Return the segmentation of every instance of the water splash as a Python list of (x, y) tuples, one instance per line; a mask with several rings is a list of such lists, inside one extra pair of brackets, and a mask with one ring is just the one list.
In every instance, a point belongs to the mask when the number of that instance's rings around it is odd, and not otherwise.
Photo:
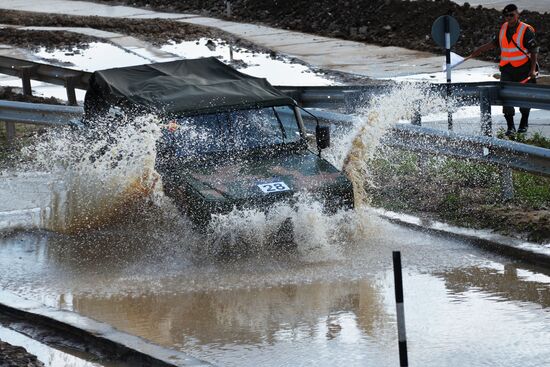
[[(335, 166), (344, 171), (353, 184), (356, 208), (370, 203), (365, 190), (365, 185), (372, 184), (369, 174), (369, 160), (374, 157), (380, 146), (381, 139), (391, 127), (400, 122), (410, 121), (417, 110), (422, 115), (446, 109), (447, 102), (443, 97), (429, 90), (429, 84), (407, 83), (399, 83), (387, 92), (373, 97), (367, 105), (359, 110), (359, 122), (346, 132), (335, 136), (333, 147), (327, 153), (327, 157)], [(451, 101), (451, 108), (455, 104)]]
[(53, 173), (55, 178), (61, 182), (64, 189), (54, 193), (51, 203), (51, 216), (45, 224), (46, 229), (73, 234), (83, 229), (95, 228), (107, 224), (144, 198), (148, 198), (158, 185), (159, 176), (154, 169), (156, 154), (155, 146), (160, 130), (156, 116), (149, 115), (136, 118), (131, 121), (118, 121), (114, 123), (101, 122), (97, 127), (85, 131), (68, 129), (52, 130), (33, 145), (23, 149), (23, 155), (33, 162), (28, 169), (41, 169)]
[[(402, 83), (383, 94), (373, 97), (367, 106), (361, 109), (359, 121), (349, 130), (334, 136), (334, 145), (324, 154), (335, 166), (345, 171), (354, 184), (356, 210), (343, 210), (331, 215), (324, 212), (322, 204), (305, 193), (296, 194), (296, 204), (277, 203), (266, 212), (252, 209), (234, 210), (227, 214), (214, 216), (206, 234), (195, 233), (189, 221), (174, 221), (169, 225), (159, 223), (153, 230), (158, 241), (211, 254), (218, 254), (224, 249), (234, 253), (264, 253), (279, 242), (277, 237), (287, 224), (291, 227), (294, 243), (305, 261), (320, 261), (339, 258), (346, 245), (357, 243), (368, 235), (371, 219), (363, 207), (368, 201), (364, 188), (369, 182), (369, 159), (373, 157), (379, 147), (381, 137), (395, 124), (411, 117), (415, 110), (423, 114), (444, 109), (446, 103), (444, 98), (429, 92), (427, 85)], [(164, 196), (159, 176), (155, 170), (156, 142), (161, 133), (158, 118), (149, 114), (130, 121), (120, 121), (115, 124), (107, 123), (90, 131), (74, 131), (67, 129), (49, 133), (36, 144), (25, 150), (26, 155), (33, 157), (35, 167), (55, 172), (66, 188), (54, 197), (51, 218), (44, 228), (60, 232), (73, 233), (122, 220), (135, 210), (135, 205), (147, 200), (162, 212), (172, 213), (176, 207)], [(140, 207), (133, 215), (134, 220), (147, 220), (143, 212), (152, 209)], [(183, 245), (170, 232), (187, 239)], [(167, 231), (166, 237), (160, 234)]]
[(206, 242), (210, 244), (210, 252), (219, 253), (222, 246), (236, 253), (242, 252), (245, 243), (247, 251), (251, 251), (258, 253), (264, 253), (281, 245), (280, 240), (281, 230), (290, 230), (292, 242), (302, 256), (302, 260), (315, 262), (339, 258), (343, 249), (349, 244), (356, 243), (358, 239), (364, 237), (367, 214), (363, 211), (341, 210), (331, 214), (325, 212), (322, 203), (311, 198), (308, 194), (300, 193), (295, 195), (296, 202), (291, 205), (287, 203), (276, 203), (267, 212), (253, 209), (243, 210), (234, 209), (231, 213), (220, 215), (215, 215), (210, 223)]
[(444, 110), (449, 105), (453, 109), (454, 101), (447, 102), (441, 95), (431, 91), (428, 84), (410, 83), (399, 83), (385, 93), (373, 97), (366, 106), (360, 109), (358, 122), (350, 129), (338, 131), (333, 138), (332, 147), (324, 152), (324, 156), (334, 165), (345, 172), (353, 183), (355, 199), (355, 210), (351, 211), (342, 210), (332, 215), (325, 214), (321, 203), (314, 200), (306, 194), (298, 194), (297, 203), (291, 207), (286, 204), (275, 204), (267, 213), (256, 210), (235, 210), (228, 214), (215, 216), (211, 224), (210, 231), (211, 240), (219, 237), (219, 241), (211, 241), (215, 252), (222, 245), (233, 248), (245, 242), (252, 244), (258, 249), (266, 249), (274, 244), (273, 235), (289, 219), (294, 230), (294, 240), (303, 258), (318, 261), (338, 258), (346, 244), (357, 243), (368, 236), (371, 230), (369, 226), (373, 221), (367, 209), (369, 199), (366, 193), (365, 185), (373, 184), (369, 175), (370, 160), (379, 151), (381, 139), (393, 125), (411, 119), (416, 111), (423, 115)]

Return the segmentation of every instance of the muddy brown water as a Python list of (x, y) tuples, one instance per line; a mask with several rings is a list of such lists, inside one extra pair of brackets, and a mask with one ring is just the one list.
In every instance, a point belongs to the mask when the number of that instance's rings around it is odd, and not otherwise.
[(334, 243), (322, 249), (283, 253), (260, 249), (248, 251), (248, 255), (221, 259), (209, 254), (201, 242), (210, 240), (187, 229), (187, 222), (154, 213), (114, 227), (71, 236), (45, 232), (13, 232), (0, 235), (0, 285), (2, 289), (53, 307), (72, 310), (89, 317), (109, 323), (126, 332), (141, 336), (158, 344), (183, 351), (201, 359), (224, 366), (395, 366), (399, 364), (391, 255), (392, 250), (401, 250), (404, 264), (405, 309), (410, 364), (421, 366), (544, 366), (550, 359), (550, 272), (478, 250), (468, 243), (413, 231), (372, 217), (364, 218), (362, 235), (347, 242)]

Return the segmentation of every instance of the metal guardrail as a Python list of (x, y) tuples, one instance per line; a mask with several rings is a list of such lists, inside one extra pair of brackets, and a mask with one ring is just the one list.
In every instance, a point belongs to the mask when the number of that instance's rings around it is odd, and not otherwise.
[(54, 126), (68, 124), (71, 119), (80, 118), (83, 114), (83, 108), (79, 106), (69, 106), (31, 103), (7, 101), (0, 100), (0, 121), (16, 123), (22, 123)]
[[(483, 136), (472, 136), (407, 124), (399, 124), (394, 126), (384, 139), (384, 143), (389, 146), (427, 154), (436, 154), (450, 156), (463, 159), (470, 159), (523, 171), (539, 175), (550, 177), (550, 150), (529, 145)], [(83, 113), (82, 107), (37, 104), (21, 102), (0, 101), (0, 120), (54, 126), (66, 125), (76, 118), (82, 117)], [(358, 121), (358, 117), (338, 113), (330, 111), (311, 110), (322, 122), (345, 127), (350, 127)], [(309, 130), (314, 130), (314, 121), (310, 115), (303, 114), (304, 121)]]
[[(454, 134), (449, 132), (419, 127), (421, 119), (418, 113), (412, 125), (399, 125), (393, 128), (392, 138), (386, 142), (393, 146), (425, 153), (449, 155), (454, 157), (473, 159), (542, 175), (550, 176), (550, 162), (548, 150), (486, 137)], [(483, 82), (481, 83), (453, 83), (451, 87), (453, 96), (465, 105), (480, 104), (482, 130), (488, 135), (492, 135), (491, 112), (491, 105), (506, 105), (537, 108), (550, 110), (550, 86), (541, 86), (532, 84), (520, 85), (516, 83)], [(322, 86), (316, 87), (276, 86), (282, 91), (291, 96), (303, 107), (339, 109), (349, 113), (372, 95), (382, 93), (390, 88), (393, 83), (363, 86)], [(32, 94), (30, 83), (30, 79), (66, 86), (69, 104), (76, 104), (74, 89), (87, 89), (91, 73), (8, 57), (0, 56), (0, 73), (22, 77), (24, 94)], [(46, 105), (18, 102), (0, 101), (0, 121), (7, 121), (8, 138), (14, 134), (13, 123), (17, 122), (48, 125), (62, 125), (82, 115), (82, 107)], [(353, 123), (353, 118), (347, 115), (325, 111), (314, 111), (320, 118), (328, 123), (349, 124)], [(433, 84), (429, 88), (445, 96), (447, 92), (447, 84)], [(304, 116), (306, 123), (309, 117)]]
[[(517, 83), (503, 82), (482, 82), (478, 83), (452, 83), (451, 88), (451, 94), (457, 106), (466, 106), (478, 104), (480, 108), (480, 124), (482, 133), (487, 136), (493, 136), (493, 130), (491, 112), (491, 106), (495, 105), (536, 108), (550, 110), (550, 86), (546, 85), (527, 84), (521, 85)], [(300, 87), (277, 87), (290, 95), (304, 107), (336, 109), (346, 113), (354, 113), (358, 107), (365, 106), (370, 96), (389, 91), (393, 85), (361, 86)], [(447, 96), (447, 84), (430, 84), (430, 89), (442, 96)], [(411, 124), (421, 126), (421, 114), (415, 111)], [(451, 123), (449, 129), (453, 128)]]
[[(491, 105), (507, 105), (519, 107), (530, 107), (550, 110), (550, 86), (531, 84), (523, 84), (504, 82), (481, 82), (477, 83), (451, 83), (451, 93), (465, 104), (479, 103), (481, 92), (486, 94)], [(75, 88), (86, 90), (91, 76), (90, 72), (83, 71), (4, 56), (0, 56), (0, 73), (19, 77), (23, 79), (24, 94), (31, 94), (30, 79), (67, 87), (69, 104), (76, 105), (76, 100), (72, 101), (72, 96)], [(340, 108), (349, 109), (357, 105), (357, 101), (366, 96), (386, 91), (396, 83), (388, 82), (375, 85), (336, 86), (275, 86), (280, 90), (294, 98), (302, 107), (331, 109)], [(431, 84), (429, 87), (445, 96), (447, 84)]]
[(87, 89), (91, 73), (72, 69), (55, 66), (4, 56), (0, 56), (0, 73), (22, 78), (23, 90), (24, 95), (32, 95), (31, 80), (35, 80), (63, 86), (67, 89), (67, 96), (70, 105), (77, 105), (75, 89)]
[[(507, 82), (480, 82), (476, 83), (451, 83), (452, 96), (458, 100), (459, 104), (468, 105), (478, 103), (480, 99), (480, 92), (487, 93), (492, 105), (508, 105), (512, 106), (537, 108), (550, 110), (550, 85), (522, 84)], [(360, 86), (316, 86), (312, 87), (288, 86), (275, 86), (279, 89), (292, 97), (299, 103), (305, 107), (318, 108), (327, 108), (331, 109), (342, 108), (352, 105), (360, 98), (390, 90), (394, 83), (388, 82), (387, 84)], [(442, 95), (446, 95), (446, 84), (430, 84), (430, 89)]]
[(515, 169), (544, 176), (550, 177), (550, 150), (533, 146), (485, 136), (471, 136), (429, 128), (403, 124), (393, 128), (391, 133), (384, 138), (384, 143), (388, 146), (426, 154), (443, 155), (463, 159), (468, 159)]
[[(492, 134), (492, 126), (490, 114), (491, 105), (507, 105), (519, 107), (529, 107), (550, 110), (550, 86), (530, 84), (519, 85), (518, 83), (500, 82), (483, 82), (479, 83), (453, 83), (450, 88), (452, 96), (458, 99), (459, 104), (465, 105), (480, 104), (481, 114), (481, 124), (487, 136)], [(302, 107), (317, 108), (340, 109), (347, 113), (353, 112), (358, 106), (364, 105), (361, 101), (374, 94), (378, 94), (388, 90), (395, 83), (389, 82), (374, 85), (338, 86), (316, 86), (312, 87), (294, 86), (275, 86), (280, 90), (294, 98)], [(24, 95), (32, 95), (30, 80), (36, 80), (66, 86), (69, 105), (77, 105), (75, 89), (87, 89), (91, 73), (87, 72), (40, 63), (4, 56), (0, 56), (0, 73), (17, 76), (22, 79)], [(447, 95), (448, 84), (431, 84), (429, 88), (443, 95)], [(420, 124), (421, 118), (418, 113), (413, 123)]]
[[(426, 154), (441, 155), (449, 156), (461, 159), (469, 159), (544, 176), (550, 177), (550, 150), (534, 146), (486, 136), (477, 136), (454, 133), (454, 132), (407, 124), (396, 124), (383, 139), (383, 143), (388, 146)], [(342, 126), (351, 126), (358, 121), (358, 117), (327, 111), (316, 110), (311, 112), (324, 122)], [(302, 114), (306, 124), (311, 123), (310, 129), (313, 129), (313, 122), (308, 115)]]

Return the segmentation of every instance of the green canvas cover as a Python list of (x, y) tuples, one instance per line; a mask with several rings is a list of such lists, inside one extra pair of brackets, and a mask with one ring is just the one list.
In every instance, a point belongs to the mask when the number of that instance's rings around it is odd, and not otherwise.
[(249, 76), (236, 70), (213, 57), (206, 58), (182, 60), (100, 70), (93, 73), (85, 99), (85, 110), (87, 114), (106, 110), (111, 105), (142, 109), (165, 114), (187, 114), (204, 113), (243, 108), (288, 105), (296, 104), (293, 100), (269, 84), (266, 79)]

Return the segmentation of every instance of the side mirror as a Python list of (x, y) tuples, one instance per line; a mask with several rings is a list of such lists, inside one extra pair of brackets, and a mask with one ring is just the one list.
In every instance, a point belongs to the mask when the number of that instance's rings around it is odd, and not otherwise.
[(321, 150), (330, 147), (330, 127), (328, 126), (321, 126), (317, 125), (316, 128), (316, 140), (318, 149)]

